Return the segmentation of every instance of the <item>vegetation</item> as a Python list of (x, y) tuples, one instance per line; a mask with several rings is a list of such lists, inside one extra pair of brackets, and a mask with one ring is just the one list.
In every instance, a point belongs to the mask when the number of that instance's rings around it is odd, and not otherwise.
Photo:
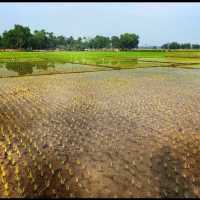
[(137, 47), (138, 47), (139, 40), (139, 36), (138, 36), (134, 34), (124, 33), (126, 34), (121, 35), (119, 40), (120, 48), (124, 50), (127, 49), (127, 50), (130, 49)]
[(125, 33), (120, 35), (120, 37), (116, 36), (112, 36), (111, 38), (99, 35), (98, 35), (93, 38), (79, 37), (76, 39), (71, 36), (67, 37), (61, 35), (56, 37), (53, 32), (48, 32), (44, 30), (35, 30), (32, 34), (29, 27), (27, 27), (20, 25), (15, 25), (13, 29), (3, 32), (2, 37), (0, 35), (0, 47), (3, 48), (19, 49), (30, 50), (38, 49), (39, 50), (51, 50), (58, 48), (60, 49), (71, 50), (98, 49), (102, 49), (106, 48), (107, 49), (116, 48), (124, 50), (127, 50), (138, 47), (139, 40), (139, 36), (135, 34), (131, 33)]
[(170, 42), (172, 43), (167, 43), (162, 45), (161, 48), (164, 49), (200, 49), (200, 45), (198, 44), (183, 43), (181, 44), (177, 42)]
[[(97, 35), (93, 38), (85, 37), (78, 37), (76, 40), (73, 36), (67, 37), (61, 35), (57, 36), (52, 32), (48, 32), (44, 29), (40, 30), (34, 30), (32, 33), (29, 27), (16, 24), (13, 28), (7, 31), (4, 31), (2, 35), (0, 35), (0, 49), (8, 49), (31, 50), (52, 50), (59, 49), (71, 51), (79, 51), (91, 49), (96, 50), (108, 49), (129, 50), (138, 48), (139, 40), (139, 36), (134, 33), (124, 33), (119, 36), (113, 35), (115, 36), (107, 37), (101, 35)], [(162, 45), (161, 49), (200, 49), (200, 44), (181, 43), (175, 42), (171, 42)], [(154, 46), (153, 45), (152, 49), (159, 49), (160, 47)]]
[(165, 67), (192, 68), (200, 68), (200, 51), (169, 51), (171, 52), (153, 50), (151, 51), (125, 51), (115, 52), (111, 51), (107, 52), (99, 51), (90, 52), (76, 51), (67, 51), (51, 52), (47, 51), (41, 52), (0, 52), (0, 77), (20, 76), (29, 75), (53, 74), (60, 73), (76, 73), (100, 71), (127, 69), (143, 68), (156, 67)]

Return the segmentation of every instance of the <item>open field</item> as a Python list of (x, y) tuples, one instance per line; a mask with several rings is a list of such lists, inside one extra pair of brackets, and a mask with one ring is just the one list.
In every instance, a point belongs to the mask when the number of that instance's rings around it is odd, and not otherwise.
[[(1, 63), (0, 72), (0, 99), (0, 197), (87, 197), (200, 197), (200, 69), (200, 52), (101, 52), (12, 52), (2, 52), (0, 56)], [(55, 74), (50, 76), (40, 76), (40, 74)], [(11, 78), (8, 76), (22, 76)], [(25, 75), (38, 75), (36, 76), (23, 76)]]

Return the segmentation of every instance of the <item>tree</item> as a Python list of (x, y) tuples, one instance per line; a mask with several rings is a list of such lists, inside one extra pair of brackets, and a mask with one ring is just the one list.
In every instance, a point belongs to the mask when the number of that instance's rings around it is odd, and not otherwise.
[(180, 44), (177, 42), (170, 42), (172, 43), (167, 43), (162, 45), (161, 48), (164, 49), (189, 49), (193, 48), (191, 44), (189, 43), (184, 43)]
[(32, 43), (33, 49), (46, 49), (48, 46), (48, 42), (47, 44), (48, 39), (46, 33), (46, 32), (43, 28), (41, 31), (35, 30), (32, 38)]
[(176, 42), (173, 42), (169, 43), (169, 49), (180, 49), (180, 44)]
[(92, 48), (90, 49), (96, 48), (95, 42), (94, 38), (88, 38), (88, 48)]
[(70, 37), (66, 39), (66, 46), (68, 50), (73, 50), (74, 48), (74, 43), (75, 41), (73, 37), (71, 35)]
[(78, 37), (78, 39), (74, 41), (74, 48), (77, 50), (83, 50), (84, 48), (83, 42), (81, 37)]
[(98, 35), (91, 41), (92, 43), (93, 48), (97, 49), (108, 48), (110, 47), (110, 41), (109, 37), (106, 37)]
[(169, 47), (169, 43), (165, 43), (167, 44), (164, 44), (160, 47), (163, 49), (168, 49)]
[(105, 49), (114, 48), (120, 48), (124, 50), (128, 49), (137, 48), (139, 41), (139, 36), (133, 33), (126, 33), (121, 35), (120, 37), (116, 36), (112, 36), (111, 38), (101, 35), (97, 35), (93, 38), (79, 37), (75, 39), (71, 36), (67, 38), (63, 35), (55, 36), (53, 32), (48, 32), (44, 29), (40, 30), (35, 30), (32, 34), (29, 27), (16, 24), (12, 29), (3, 32), (2, 36), (0, 36), (0, 47), (4, 48), (25, 49), (53, 49), (60, 48), (68, 50), (82, 50), (91, 48), (94, 49), (100, 49), (107, 48)]
[(66, 40), (64, 36), (60, 35), (61, 36), (56, 37), (56, 45), (61, 45), (65, 46), (66, 44)]
[(115, 36), (112, 36), (111, 39), (111, 44), (112, 48), (120, 48), (120, 41), (119, 37)]
[(184, 43), (180, 45), (180, 48), (183, 49), (191, 49), (191, 44), (189, 43)]
[(13, 31), (4, 31), (3, 34), (2, 40), (2, 44), (4, 48), (15, 48), (15, 42), (16, 44), (15, 38), (13, 34)]
[(54, 36), (53, 32), (48, 32), (46, 33), (47, 41), (47, 48), (50, 49), (55, 49), (56, 47), (56, 41), (57, 43), (56, 39), (58, 39)]
[(22, 49), (20, 48), (26, 49), (31, 47), (30, 43), (32, 35), (30, 31), (29, 27), (24, 27), (20, 25), (15, 25), (14, 28), (9, 30), (10, 31), (5, 31), (3, 34), (3, 46), (6, 48), (17, 48)]
[(139, 47), (138, 46), (139, 40), (139, 36), (133, 33), (132, 34), (130, 33), (125, 33), (121, 35), (120, 36), (120, 48), (124, 50), (135, 48)]
[(192, 49), (200, 49), (200, 45), (198, 44), (192, 44)]

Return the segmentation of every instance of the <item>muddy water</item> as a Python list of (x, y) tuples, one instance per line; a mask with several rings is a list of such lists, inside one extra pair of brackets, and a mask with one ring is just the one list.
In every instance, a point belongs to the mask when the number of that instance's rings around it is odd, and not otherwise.
[(25, 197), (103, 197), (200, 197), (200, 102), (200, 70), (165, 68), (152, 68), (150, 69), (120, 70), (77, 74), (62, 74), (50, 76), (25, 77), (0, 79), (0, 172), (1, 176), (0, 185), (0, 196)]

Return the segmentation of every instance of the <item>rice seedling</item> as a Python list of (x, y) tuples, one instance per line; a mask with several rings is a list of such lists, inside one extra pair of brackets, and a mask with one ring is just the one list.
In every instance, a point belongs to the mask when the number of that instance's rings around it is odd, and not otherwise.
[[(199, 115), (197, 111), (199, 107), (198, 102), (199, 96), (198, 92), (199, 76), (193, 72), (181, 72), (176, 69), (173, 73), (168, 69), (149, 69), (145, 71), (139, 69), (134, 71), (108, 72), (73, 75), (66, 75), (16, 78), (0, 80), (0, 99), (1, 107), (0, 118), (1, 122), (0, 131), (1, 142), (0, 147), (5, 155), (0, 161), (5, 166), (9, 163), (3, 178), (4, 184), (9, 179), (8, 184), (17, 184), (9, 188), (9, 196), (24, 196), (25, 192), (31, 196), (43, 195), (60, 197), (79, 196), (84, 195), (95, 196), (102, 187), (109, 188), (109, 191), (103, 189), (101, 195), (116, 195), (116, 191), (120, 191), (126, 184), (127, 192), (132, 197), (136, 192), (138, 196), (145, 196), (150, 191), (149, 196), (159, 195), (161, 190), (157, 185), (172, 182), (178, 186), (177, 194), (174, 187), (172, 192), (178, 195), (182, 192), (181, 187), (182, 182), (188, 186), (187, 190), (190, 196), (190, 188), (194, 189), (194, 185), (199, 181), (196, 171), (199, 164), (199, 137), (189, 132), (198, 133), (193, 127), (198, 128)], [(104, 62), (112, 65), (105, 58)], [(191, 177), (194, 173), (195, 180)], [(181, 127), (181, 131), (175, 132)], [(169, 150), (165, 151), (165, 145)], [(108, 154), (112, 156), (108, 160)], [(109, 177), (114, 177), (114, 181)], [(167, 195), (167, 191), (163, 191)]]
[(45, 183), (46, 188), (49, 188), (50, 184), (50, 180), (46, 180)]

